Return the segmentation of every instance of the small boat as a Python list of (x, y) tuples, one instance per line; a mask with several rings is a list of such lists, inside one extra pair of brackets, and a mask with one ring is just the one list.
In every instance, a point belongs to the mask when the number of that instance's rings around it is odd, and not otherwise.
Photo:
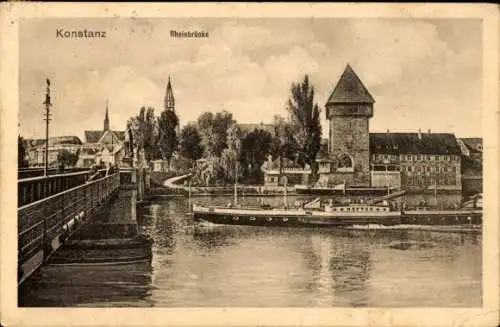
[(372, 223), (385, 224), (394, 224), (398, 223), (401, 216), (401, 212), (392, 210), (386, 205), (351, 204), (345, 205), (326, 205), (322, 208), (316, 210), (312, 209), (296, 208), (291, 209), (285, 208), (275, 208), (271, 209), (255, 207), (226, 207), (204, 206), (194, 204), (192, 210), (194, 219), (200, 221), (207, 221), (214, 224), (233, 225), (266, 226), (309, 227), (336, 226), (344, 226), (356, 224), (368, 224)]

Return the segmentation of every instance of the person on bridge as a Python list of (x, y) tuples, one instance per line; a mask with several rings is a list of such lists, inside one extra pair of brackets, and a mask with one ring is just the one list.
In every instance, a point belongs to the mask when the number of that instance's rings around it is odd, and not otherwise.
[(64, 162), (60, 162), (60, 163), (58, 167), (59, 173), (63, 173), (64, 171), (64, 167), (65, 169), (64, 164)]

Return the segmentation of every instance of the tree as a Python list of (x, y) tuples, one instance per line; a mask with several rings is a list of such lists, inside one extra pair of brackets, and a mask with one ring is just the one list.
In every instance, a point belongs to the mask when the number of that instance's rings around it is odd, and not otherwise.
[(227, 136), (226, 134), (228, 130), (235, 122), (231, 113), (224, 110), (221, 112), (217, 112), (215, 115), (210, 112), (205, 112), (199, 116), (197, 123), (200, 134), (202, 138), (202, 143), (207, 157), (214, 155), (220, 157), (223, 151), (227, 146)]
[(63, 165), (65, 167), (74, 167), (76, 164), (78, 160), (79, 156), (79, 152), (78, 150), (75, 154), (65, 149), (62, 149), (58, 151), (57, 159), (58, 163)]
[(148, 107), (145, 115), (144, 124), (144, 152), (146, 161), (149, 162), (155, 158), (156, 152), (157, 146), (156, 148), (158, 136), (155, 116), (154, 113), (154, 108)]
[(321, 135), (320, 112), (320, 108), (314, 100), (314, 88), (310, 84), (308, 75), (305, 75), (304, 80), (299, 83), (292, 83), (291, 90), (291, 96), (288, 101), (287, 111), (289, 112), (291, 125), (293, 132), (293, 137), (297, 145), (297, 160), (302, 167), (309, 163), (312, 171), (314, 177), (317, 172), (316, 156), (320, 149), (321, 145)]
[(266, 157), (270, 152), (272, 137), (269, 132), (259, 129), (260, 130), (255, 129), (255, 130), (246, 135), (241, 142), (241, 161), (243, 168), (243, 173), (245, 177), (258, 181), (261, 177), (262, 173), (260, 169), (266, 159)]
[(215, 185), (219, 184), (224, 181), (225, 177), (225, 173), (221, 158), (215, 156), (211, 156), (206, 159), (204, 163), (196, 167), (194, 177), (194, 181), (195, 185), (201, 185), (208, 186)]
[(203, 153), (203, 149), (201, 144), (202, 140), (197, 128), (195, 124), (191, 123), (185, 126), (181, 131), (180, 140), (180, 154), (184, 157), (190, 159), (193, 161), (200, 159)]
[(28, 167), (28, 162), (26, 157), (27, 155), (27, 153), (24, 140), (19, 134), (18, 136), (18, 168), (24, 168)]
[(170, 165), (170, 161), (174, 152), (177, 150), (178, 145), (178, 141), (176, 133), (176, 128), (179, 123), (178, 117), (174, 111), (170, 110), (164, 110), (158, 119), (159, 147), (161, 151), (163, 160), (167, 160), (169, 167)]
[(240, 162), (241, 154), (241, 132), (240, 128), (236, 125), (232, 125), (227, 132), (227, 147), (222, 152), (221, 158), (222, 160), (222, 164), (225, 170), (227, 180), (230, 181), (237, 182), (242, 175), (242, 167)]
[(296, 159), (296, 150), (297, 146), (293, 136), (293, 131), (292, 127), (282, 116), (276, 115), (273, 120), (274, 127), (270, 149), (271, 154), (274, 160), (279, 158), (279, 166), (280, 172), (282, 172), (283, 164), (283, 159)]
[(144, 143), (145, 113), (145, 107), (141, 107), (138, 115), (129, 119), (127, 123), (130, 127), (132, 133), (133, 143), (133, 149), (136, 155), (138, 155), (140, 151), (144, 149)]
[(157, 148), (158, 138), (158, 128), (154, 113), (154, 108), (150, 107), (147, 108), (142, 106), (139, 111), (138, 115), (129, 119), (127, 123), (132, 133), (133, 145), (134, 152), (138, 155), (143, 152), (146, 161), (148, 162), (159, 156)]

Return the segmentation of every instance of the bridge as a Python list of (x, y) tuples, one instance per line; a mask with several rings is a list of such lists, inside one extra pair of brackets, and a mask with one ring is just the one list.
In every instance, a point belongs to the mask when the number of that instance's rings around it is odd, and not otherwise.
[(34, 170), (29, 172), (19, 172), (18, 176), (26, 176), (18, 180), (18, 283), (21, 284), (59, 249), (82, 226), (88, 223), (91, 218), (106, 205), (112, 202), (122, 190), (127, 190), (129, 195), (131, 189), (135, 192), (133, 197), (129, 196), (127, 201), (131, 202), (127, 207), (134, 208), (128, 212), (128, 225), (132, 220), (135, 225), (135, 204), (137, 198), (141, 199), (144, 191), (144, 170), (126, 168), (109, 172), (105, 170), (95, 171), (82, 170), (59, 174), (55, 172), (46, 176), (39, 176), (39, 172)]

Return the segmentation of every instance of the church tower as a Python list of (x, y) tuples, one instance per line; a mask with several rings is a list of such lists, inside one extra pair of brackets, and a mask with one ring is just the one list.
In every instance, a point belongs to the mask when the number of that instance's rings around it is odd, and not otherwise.
[(175, 112), (175, 99), (173, 93), (170, 77), (169, 77), (164, 100), (164, 106), (166, 110), (170, 110)]
[[(165, 110), (169, 110), (175, 112), (175, 99), (173, 93), (170, 77), (170, 75), (168, 81), (167, 85), (166, 92), (164, 100), (164, 104)], [(176, 133), (178, 137), (180, 134), (180, 122), (179, 122), (176, 128)], [(177, 118), (179, 118), (178, 115)]]
[(106, 109), (104, 123), (104, 127), (103, 131), (105, 131), (109, 130), (109, 123), (108, 106), (108, 99), (106, 99)]
[(370, 182), (369, 149), (369, 121), (373, 114), (373, 105), (375, 101), (351, 67), (347, 65), (336, 86), (330, 96), (326, 104), (326, 117), (330, 122), (329, 127), (330, 131), (329, 138), (329, 154), (334, 164), (332, 168), (337, 183), (345, 182), (352, 185), (369, 186)]

